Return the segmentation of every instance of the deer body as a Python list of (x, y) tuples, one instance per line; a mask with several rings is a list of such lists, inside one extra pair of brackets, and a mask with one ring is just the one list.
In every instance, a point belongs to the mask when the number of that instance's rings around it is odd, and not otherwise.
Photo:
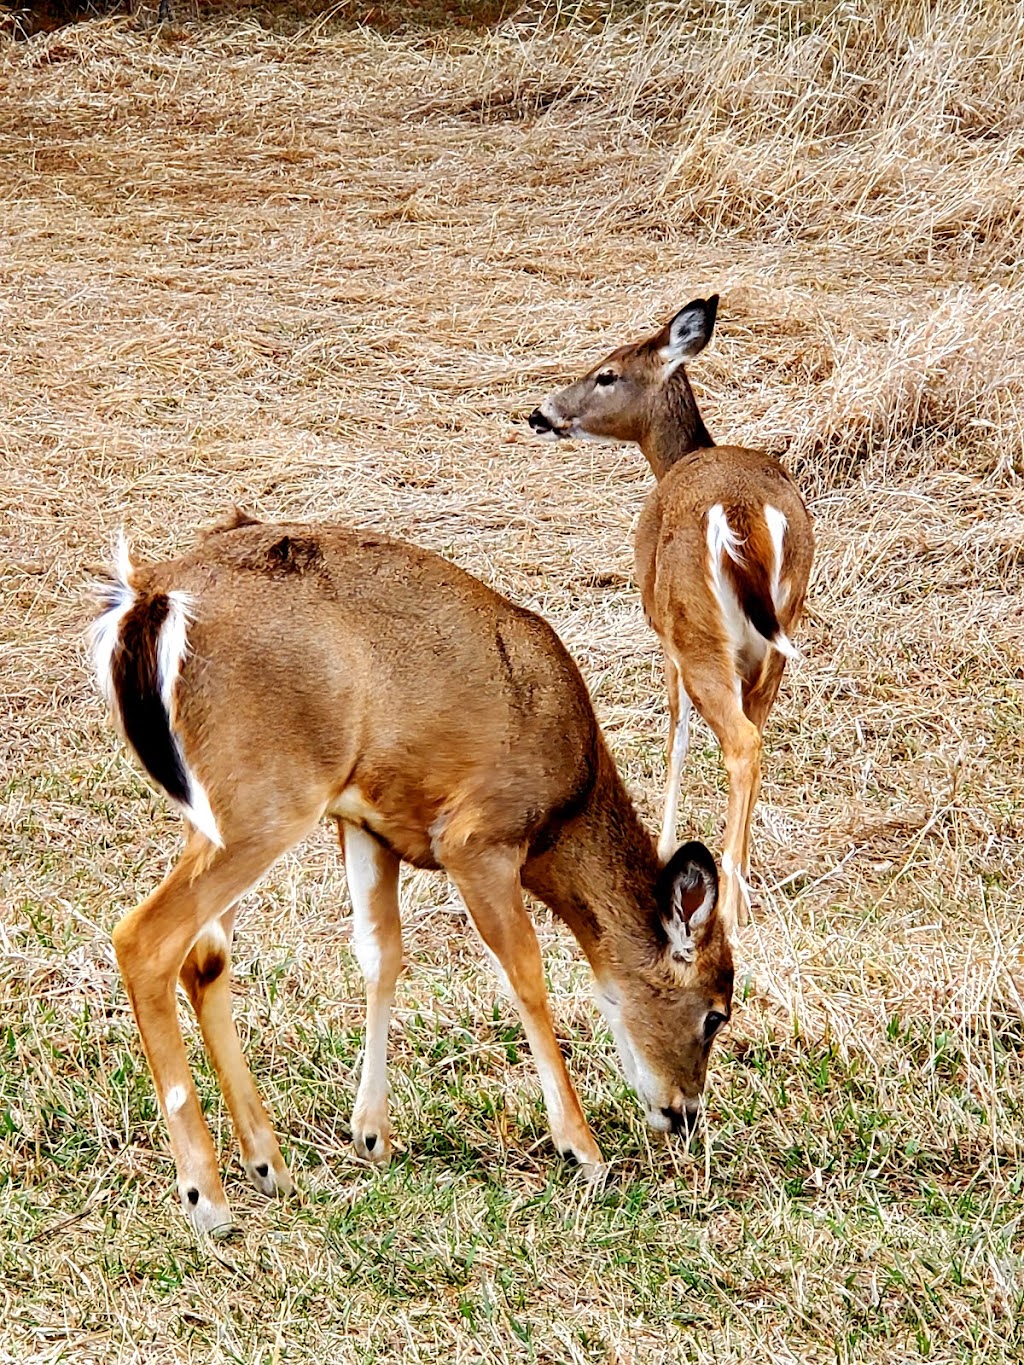
[(687, 845), (663, 868), (611, 760), (577, 668), (549, 625), (436, 555), (373, 533), (329, 526), (267, 525), (239, 517), (202, 537), (193, 552), (170, 563), (134, 567), (124, 555), (93, 631), (97, 669), (122, 730), (150, 773), (187, 815), (191, 829), (182, 857), (155, 892), (116, 926), (113, 940), (167, 1122), (185, 1211), (197, 1228), (209, 1230), (231, 1223), (215, 1152), (192, 1082), (176, 1016), (175, 985), (179, 978), (195, 1010), (238, 1135), (243, 1164), (256, 1187), (269, 1194), (289, 1191), (292, 1182), (240, 1048), (230, 1011), (230, 946), (235, 902), (277, 858), (328, 815), (338, 822), (353, 907), (353, 947), (367, 982), (367, 1039), (352, 1128), (357, 1152), (377, 1164), (390, 1156), (385, 1041), (402, 951), (398, 895), (399, 862), (446, 870), (464, 897), (471, 919), (506, 977), (535, 1057), (556, 1147), (591, 1169), (602, 1161), (554, 1037), (537, 940), (524, 905), (523, 887), (541, 897), (572, 929), (588, 958), (626, 1070), (656, 1128), (688, 1124), (697, 1109), (714, 1031), (728, 1017), (732, 987), (731, 951), (716, 914), (717, 873), (703, 845)]
[(766, 453), (714, 444), (700, 415), (682, 363), (702, 350), (713, 330), (718, 298), (693, 301), (651, 339), (616, 350), (580, 380), (545, 401), (529, 418), (535, 432), (548, 440), (578, 436), (639, 443), (657, 481), (643, 507), (636, 532), (635, 564), (645, 615), (659, 638), (665, 662), (669, 708), (668, 775), (659, 850), (664, 857), (674, 842), (681, 774), (686, 752), (691, 704), (705, 718), (721, 744), (729, 779), (729, 800), (722, 860), (726, 881), (722, 918), (732, 927), (746, 923), (750, 825), (760, 783), (762, 732), (793, 648), (790, 637), (802, 613), (813, 556), (813, 532), (810, 517), (794, 482), (779, 461)]

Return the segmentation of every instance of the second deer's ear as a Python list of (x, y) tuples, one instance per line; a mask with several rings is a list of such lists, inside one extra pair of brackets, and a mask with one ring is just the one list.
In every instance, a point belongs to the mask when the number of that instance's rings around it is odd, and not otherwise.
[(697, 951), (697, 943), (710, 923), (718, 901), (718, 871), (712, 854), (701, 842), (690, 842), (680, 847), (662, 870), (658, 883), (658, 905), (668, 944), (668, 950), (674, 961), (683, 963), (693, 961)]
[(705, 347), (712, 335), (718, 306), (718, 296), (714, 295), (706, 300), (700, 299), (694, 300), (676, 314), (667, 327), (667, 341), (662, 344), (660, 353), (663, 360), (674, 366), (693, 358)]

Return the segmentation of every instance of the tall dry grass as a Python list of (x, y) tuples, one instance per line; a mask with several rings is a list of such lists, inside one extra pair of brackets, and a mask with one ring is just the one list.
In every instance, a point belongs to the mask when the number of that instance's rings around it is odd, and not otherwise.
[[(1024, 821), (1020, 269), (1022, 5), (855, 3), (531, 7), (492, 25), (460, 9), (179, 8), (176, 23), (94, 22), (0, 47), (0, 552), (4, 860), (0, 868), (0, 1357), (21, 1360), (788, 1360), (1019, 1359), (1021, 1339), (1021, 828)], [(755, 849), (758, 913), (747, 937), (737, 1016), (714, 1061), (707, 1144), (689, 1152), (650, 1143), (615, 1070), (568, 939), (541, 917), (554, 1001), (583, 1096), (619, 1174), (605, 1195), (588, 1202), (550, 1161), (531, 1063), (443, 882), (417, 874), (406, 881), (409, 958), (394, 1037), (396, 1121), (408, 1155), (379, 1181), (355, 1165), (345, 1139), (361, 1030), (360, 986), (347, 952), (344, 879), (328, 839), (311, 840), (245, 900), (238, 945), (241, 1027), (304, 1189), (304, 1204), (264, 1207), (231, 1180), (249, 1232), (219, 1260), (191, 1242), (173, 1213), (161, 1125), (107, 939), (116, 916), (153, 887), (176, 847), (177, 823), (124, 760), (88, 682), (81, 645), (84, 582), (122, 522), (145, 554), (170, 554), (233, 500), (268, 516), (327, 516), (371, 523), (439, 549), (551, 618), (581, 662), (617, 757), (652, 818), (664, 772), (661, 669), (631, 581), (631, 525), (650, 481), (634, 451), (534, 445), (519, 420), (546, 391), (700, 292), (721, 292), (720, 330), (692, 374), (711, 432), (785, 454), (815, 511), (820, 548), (802, 651), (773, 716)], [(701, 731), (687, 770), (683, 827), (717, 842), (725, 804), (720, 758)], [(213, 1125), (228, 1149), (225, 1119), (203, 1075)]]

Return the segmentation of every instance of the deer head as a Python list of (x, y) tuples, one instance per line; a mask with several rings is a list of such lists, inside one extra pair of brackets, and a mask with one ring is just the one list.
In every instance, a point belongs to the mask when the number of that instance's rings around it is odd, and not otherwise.
[(529, 425), (537, 436), (550, 440), (578, 437), (615, 442), (637, 442), (646, 450), (648, 434), (663, 424), (667, 416), (674, 426), (688, 431), (691, 447), (711, 444), (682, 366), (704, 348), (712, 335), (718, 304), (718, 296), (691, 301), (654, 335), (636, 344), (617, 348), (580, 379), (548, 398), (529, 415)]
[(690, 1130), (697, 1116), (713, 1040), (730, 1017), (734, 973), (730, 937), (717, 915), (718, 877), (713, 857), (703, 844), (692, 842), (682, 846), (662, 870), (657, 883), (650, 926), (639, 956), (636, 932), (619, 945), (610, 934), (610, 960), (599, 974), (596, 1002), (605, 1015), (615, 1039), (626, 1080), (634, 1088), (644, 1108), (649, 1125), (658, 1131)]

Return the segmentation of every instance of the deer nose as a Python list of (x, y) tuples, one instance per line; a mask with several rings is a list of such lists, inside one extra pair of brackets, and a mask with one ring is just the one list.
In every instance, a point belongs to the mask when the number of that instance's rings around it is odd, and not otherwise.
[(549, 432), (553, 430), (552, 424), (538, 406), (529, 416), (528, 421), (532, 430), (539, 433)]
[(665, 1118), (669, 1120), (672, 1132), (676, 1134), (684, 1133), (688, 1135), (692, 1134), (697, 1125), (699, 1113), (699, 1106), (695, 1104), (692, 1108), (688, 1106), (680, 1108), (664, 1107), (661, 1111)]

